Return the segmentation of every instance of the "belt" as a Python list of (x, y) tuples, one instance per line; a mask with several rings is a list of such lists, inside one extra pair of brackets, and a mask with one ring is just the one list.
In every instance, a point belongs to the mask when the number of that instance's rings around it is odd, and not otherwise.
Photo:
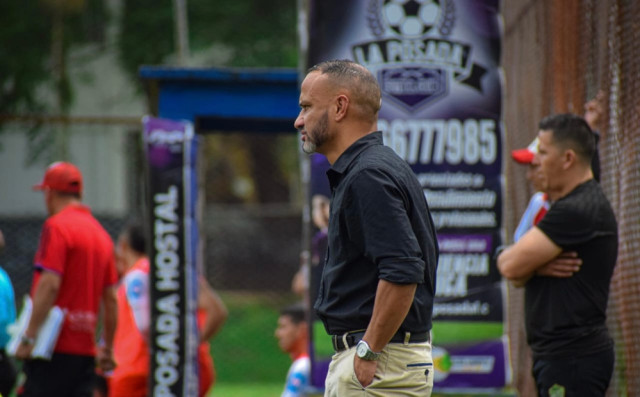
[[(365, 333), (364, 331), (357, 331), (353, 332), (348, 332), (342, 335), (331, 335), (333, 347), (336, 352), (340, 352), (348, 349), (356, 345), (363, 337)], [(430, 336), (429, 332), (417, 333), (412, 334), (408, 332), (399, 331), (390, 339), (389, 343), (415, 343), (430, 342)]]

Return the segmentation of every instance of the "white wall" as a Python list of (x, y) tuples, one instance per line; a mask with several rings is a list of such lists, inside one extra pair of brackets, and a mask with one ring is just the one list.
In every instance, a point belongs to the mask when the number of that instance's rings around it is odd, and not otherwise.
[[(83, 174), (84, 182), (84, 201), (96, 213), (112, 215), (123, 215), (128, 211), (126, 177), (125, 173), (127, 164), (124, 155), (125, 131), (116, 127), (106, 127), (92, 126), (90, 133), (78, 131), (83, 128), (70, 128), (70, 160), (79, 167)], [(41, 181), (47, 164), (43, 162), (29, 166), (25, 163), (27, 151), (27, 135), (18, 128), (7, 129), (0, 136), (0, 142), (3, 148), (0, 154), (0, 216), (8, 217), (46, 214), (41, 192), (32, 191), (32, 186)]]

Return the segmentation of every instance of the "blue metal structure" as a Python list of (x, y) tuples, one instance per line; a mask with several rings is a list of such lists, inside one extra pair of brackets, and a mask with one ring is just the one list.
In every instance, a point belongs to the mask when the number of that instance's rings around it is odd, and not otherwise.
[(142, 66), (139, 72), (140, 77), (144, 80), (149, 99), (150, 113), (158, 117), (177, 120), (188, 120), (194, 123), (196, 131), (203, 133), (214, 130), (219, 131), (294, 132), (293, 123), (299, 111), (298, 102), (299, 92), (297, 71), (293, 69), (251, 69), (211, 68), (203, 69)]

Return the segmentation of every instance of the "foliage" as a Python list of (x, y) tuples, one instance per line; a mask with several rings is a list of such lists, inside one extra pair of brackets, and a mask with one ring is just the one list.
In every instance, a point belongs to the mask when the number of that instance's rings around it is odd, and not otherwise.
[(0, 13), (3, 17), (3, 27), (0, 31), (0, 99), (0, 114), (23, 109), (30, 110), (41, 110), (43, 105), (36, 96), (36, 87), (50, 76), (45, 63), (49, 54), (50, 42), (48, 38), (51, 27), (50, 19), (46, 12), (39, 7), (37, 3), (31, 1), (25, 2), (5, 1), (0, 3)]
[[(260, 1), (220, 0), (213, 2), (209, 0), (189, 0), (188, 5), (188, 18), (190, 47), (191, 53), (206, 52), (215, 46), (228, 56), (217, 56), (215, 52), (205, 61), (206, 66), (226, 66), (295, 67), (297, 59), (296, 22), (296, 0), (280, 0)], [(120, 59), (126, 71), (133, 77), (137, 77), (138, 68), (142, 65), (169, 63), (174, 52), (174, 24), (172, 2), (167, 1), (160, 3), (150, 0), (125, 1), (119, 44)]]
[[(39, 114), (66, 114), (74, 103), (73, 86), (66, 72), (66, 65), (72, 62), (83, 62), (89, 59), (69, 59), (70, 50), (80, 44), (98, 44), (97, 51), (107, 51), (106, 30), (109, 19), (106, 0), (41, 0), (37, 1), (0, 1), (0, 15), (2, 19), (0, 36), (0, 114), (20, 115)], [(296, 28), (296, 0), (253, 1), (249, 0), (191, 0), (187, 2), (190, 34), (190, 49), (199, 66), (229, 66), (292, 67), (296, 65), (297, 55)], [(145, 64), (170, 64), (175, 52), (173, 1), (136, 0), (121, 2), (122, 19), (115, 19), (119, 33), (115, 46), (122, 66), (133, 82), (138, 82), (138, 68)], [(64, 146), (63, 133), (57, 133), (54, 125), (42, 125), (35, 121), (24, 125), (30, 142), (28, 157), (30, 162)], [(55, 35), (55, 26), (62, 26), (61, 34)], [(54, 57), (56, 47), (60, 49)]]
[[(53, 82), (53, 64), (51, 60), (52, 44), (53, 9), (44, 2), (32, 1), (21, 2), (13, 1), (2, 1), (0, 5), (0, 14), (2, 18), (2, 27), (0, 31), (0, 100), (0, 113), (17, 113), (42, 112), (46, 110), (48, 104), (38, 96), (38, 88), (43, 84)], [(61, 11), (64, 25), (62, 49), (65, 54), (71, 46), (81, 43), (100, 41), (104, 39), (104, 27), (108, 18), (102, 0), (87, 0), (81, 3), (84, 7), (76, 11)], [(71, 86), (67, 80), (62, 80), (57, 87), (64, 102), (60, 105), (67, 106), (72, 102)]]
[[(0, 113), (25, 115), (43, 113), (65, 113), (73, 103), (73, 94), (71, 82), (66, 72), (67, 55), (71, 46), (92, 42), (103, 43), (107, 16), (103, 0), (44, 1), (8, 1), (0, 2), (0, 14), (2, 18), (2, 27), (0, 33)], [(31, 163), (39, 157), (52, 151), (54, 146), (54, 130), (49, 126), (44, 126), (35, 121), (25, 126), (29, 144), (27, 163)], [(54, 35), (54, 26), (60, 26), (59, 35)], [(54, 48), (59, 48), (58, 56), (54, 57)], [(0, 120), (0, 133), (4, 122)], [(48, 95), (42, 95), (46, 90)]]
[(170, 1), (159, 2), (152, 0), (123, 1), (122, 17), (118, 45), (119, 57), (124, 68), (135, 81), (139, 66), (147, 64), (161, 64), (163, 59), (173, 51), (173, 33), (174, 29), (173, 12)]
[(189, 12), (192, 46), (194, 50), (205, 48), (213, 43), (222, 43), (233, 48), (234, 53), (228, 66), (250, 66), (273, 67), (280, 66), (295, 67), (297, 59), (296, 22), (296, 0), (247, 1), (229, 0), (213, 2), (206, 0), (194, 0), (189, 3)]
[[(48, 105), (38, 97), (37, 90), (42, 84), (55, 83), (52, 56), (52, 32), (55, 9), (61, 13), (63, 20), (63, 54), (67, 54), (72, 47), (79, 44), (94, 43), (104, 44), (108, 17), (105, 0), (1, 1), (0, 12), (2, 19), (0, 37), (0, 113), (24, 113), (45, 111)], [(191, 52), (205, 51), (215, 45), (226, 49), (231, 55), (225, 59), (210, 59), (211, 66), (259, 66), (263, 67), (296, 66), (297, 53), (296, 34), (296, 0), (251, 1), (247, 0), (190, 0), (188, 6)], [(173, 1), (136, 0), (122, 2), (122, 17), (117, 46), (121, 61), (126, 71), (136, 80), (139, 66), (145, 64), (164, 64), (174, 52), (174, 30)], [(53, 86), (61, 95), (64, 107), (72, 105), (73, 97), (69, 82), (64, 80)]]

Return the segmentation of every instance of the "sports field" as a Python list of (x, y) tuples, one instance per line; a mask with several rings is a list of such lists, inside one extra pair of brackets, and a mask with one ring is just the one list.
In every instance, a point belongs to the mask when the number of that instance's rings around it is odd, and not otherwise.
[(251, 396), (262, 397), (281, 396), (286, 375), (291, 362), (289, 356), (280, 350), (274, 335), (280, 308), (296, 298), (270, 294), (262, 295), (219, 292), (229, 311), (228, 320), (220, 332), (211, 342), (213, 356), (217, 373), (217, 381), (209, 396), (222, 397), (230, 397)]
[[(210, 343), (217, 372), (217, 382), (208, 397), (279, 397), (283, 391), (285, 376), (291, 363), (290, 358), (279, 349), (274, 334), (280, 307), (295, 301), (294, 297), (267, 294), (263, 295), (219, 292), (229, 311), (228, 320), (220, 332)], [(487, 328), (480, 333), (493, 333), (497, 330)], [(447, 323), (439, 334), (447, 335)], [(498, 396), (514, 396), (509, 393), (499, 393)], [(445, 396), (445, 394), (434, 394), (434, 396)], [(478, 394), (484, 396), (488, 394)]]
[(272, 384), (268, 383), (247, 383), (243, 384), (233, 383), (221, 383), (215, 385), (213, 390), (209, 393), (208, 397), (245, 397), (249, 396), (262, 397), (280, 397), (283, 390), (283, 383)]

